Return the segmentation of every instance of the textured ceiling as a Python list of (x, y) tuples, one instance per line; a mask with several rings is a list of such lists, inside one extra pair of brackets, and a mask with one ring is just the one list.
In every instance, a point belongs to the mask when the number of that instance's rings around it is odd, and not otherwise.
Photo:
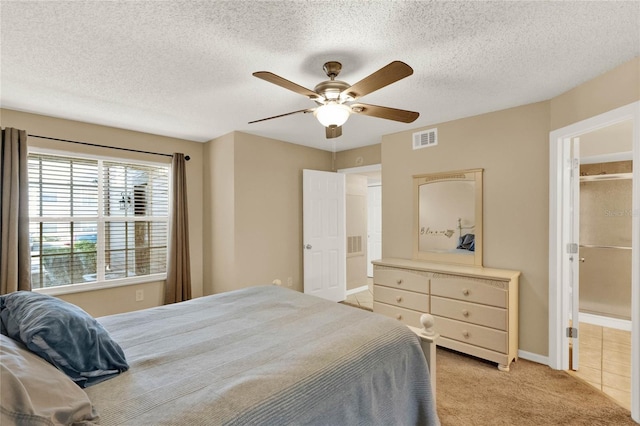
[[(9, 1), (1, 0), (1, 107), (204, 142), (236, 130), (333, 151), (380, 143), (381, 135), (548, 99), (640, 55), (640, 1), (617, 2), (523, 2), (337, 1)], [(321, 67), (328, 60), (341, 61), (344, 69), (338, 78), (352, 84), (394, 60), (404, 61), (414, 69), (414, 75), (361, 98), (362, 102), (420, 112), (420, 118), (411, 125), (364, 116), (352, 116), (343, 128), (343, 137), (326, 141), (323, 129), (311, 114), (299, 114), (254, 124), (249, 121), (316, 106), (305, 97), (253, 77), (252, 71), (270, 71), (310, 89), (326, 78)]]

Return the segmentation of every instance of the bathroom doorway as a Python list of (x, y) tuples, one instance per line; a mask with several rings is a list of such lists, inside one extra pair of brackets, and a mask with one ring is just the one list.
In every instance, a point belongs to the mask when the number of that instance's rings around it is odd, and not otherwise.
[[(631, 221), (631, 336), (630, 340), (631, 354), (630, 403), (632, 419), (640, 423), (640, 255), (640, 172), (637, 166), (640, 162), (640, 101), (630, 104), (550, 132), (550, 157), (549, 180), (550, 186), (549, 215), (549, 366), (555, 369), (569, 370), (569, 341), (573, 340), (574, 364), (580, 368), (579, 343), (582, 334), (580, 327), (579, 275), (581, 262), (579, 232), (579, 194), (575, 200), (576, 188), (580, 182), (580, 139), (592, 132), (627, 121), (632, 122), (632, 160), (635, 165), (632, 172), (632, 199), (629, 213)], [(577, 291), (572, 291), (572, 284), (578, 284)], [(574, 324), (569, 323), (574, 319), (578, 319)]]
[[(570, 343), (570, 367), (574, 374), (630, 410), (631, 376), (631, 359), (632, 219), (633, 121), (626, 120), (573, 138), (574, 144), (579, 144), (579, 168), (578, 199), (573, 205), (579, 205), (578, 271), (578, 304), (579, 338)], [(579, 353), (579, 359), (573, 359), (574, 351)], [(571, 318), (572, 324), (577, 319)]]

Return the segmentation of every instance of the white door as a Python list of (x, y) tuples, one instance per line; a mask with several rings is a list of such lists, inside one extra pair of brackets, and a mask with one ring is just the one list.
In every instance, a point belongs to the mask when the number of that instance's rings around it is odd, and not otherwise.
[(304, 293), (313, 295), (338, 302), (345, 299), (346, 287), (346, 253), (345, 206), (345, 174), (310, 170), (304, 169), (303, 174), (303, 239)]
[(379, 185), (368, 187), (368, 238), (367, 255), (368, 259), (367, 266), (367, 273), (368, 277), (373, 277), (373, 266), (371, 262), (374, 260), (378, 260), (382, 258), (381, 249), (382, 236), (381, 227), (381, 207), (382, 203), (381, 196), (381, 186)]
[(571, 370), (578, 370), (579, 366), (579, 272), (579, 263), (580, 259), (579, 246), (580, 239), (579, 235), (580, 225), (580, 169), (579, 138), (565, 140), (565, 143), (569, 143), (569, 149), (571, 153), (571, 158), (570, 163), (567, 168), (568, 178), (568, 188), (569, 211), (568, 242), (566, 249), (567, 264), (569, 272), (569, 287), (571, 294), (570, 300), (572, 324), (568, 335), (572, 340), (572, 349)]

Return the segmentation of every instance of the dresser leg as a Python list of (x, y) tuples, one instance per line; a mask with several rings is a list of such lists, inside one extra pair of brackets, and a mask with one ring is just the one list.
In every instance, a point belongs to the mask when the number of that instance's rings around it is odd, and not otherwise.
[(509, 372), (510, 370), (510, 366), (509, 364), (503, 365), (505, 364), (498, 364), (498, 368), (500, 371)]

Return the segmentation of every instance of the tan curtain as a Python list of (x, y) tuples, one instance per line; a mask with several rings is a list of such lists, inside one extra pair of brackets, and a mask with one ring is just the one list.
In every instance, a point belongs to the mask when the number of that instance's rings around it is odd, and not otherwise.
[(170, 216), (168, 250), (167, 276), (165, 292), (165, 304), (173, 303), (191, 299), (191, 285), (188, 218), (187, 197), (186, 166), (184, 154), (174, 153), (172, 163), (172, 200)]
[(2, 193), (0, 200), (0, 295), (20, 290), (31, 290), (31, 279), (29, 229), (28, 194), (27, 131), (10, 128), (4, 128), (2, 132), (2, 145), (0, 155), (0, 185)]

